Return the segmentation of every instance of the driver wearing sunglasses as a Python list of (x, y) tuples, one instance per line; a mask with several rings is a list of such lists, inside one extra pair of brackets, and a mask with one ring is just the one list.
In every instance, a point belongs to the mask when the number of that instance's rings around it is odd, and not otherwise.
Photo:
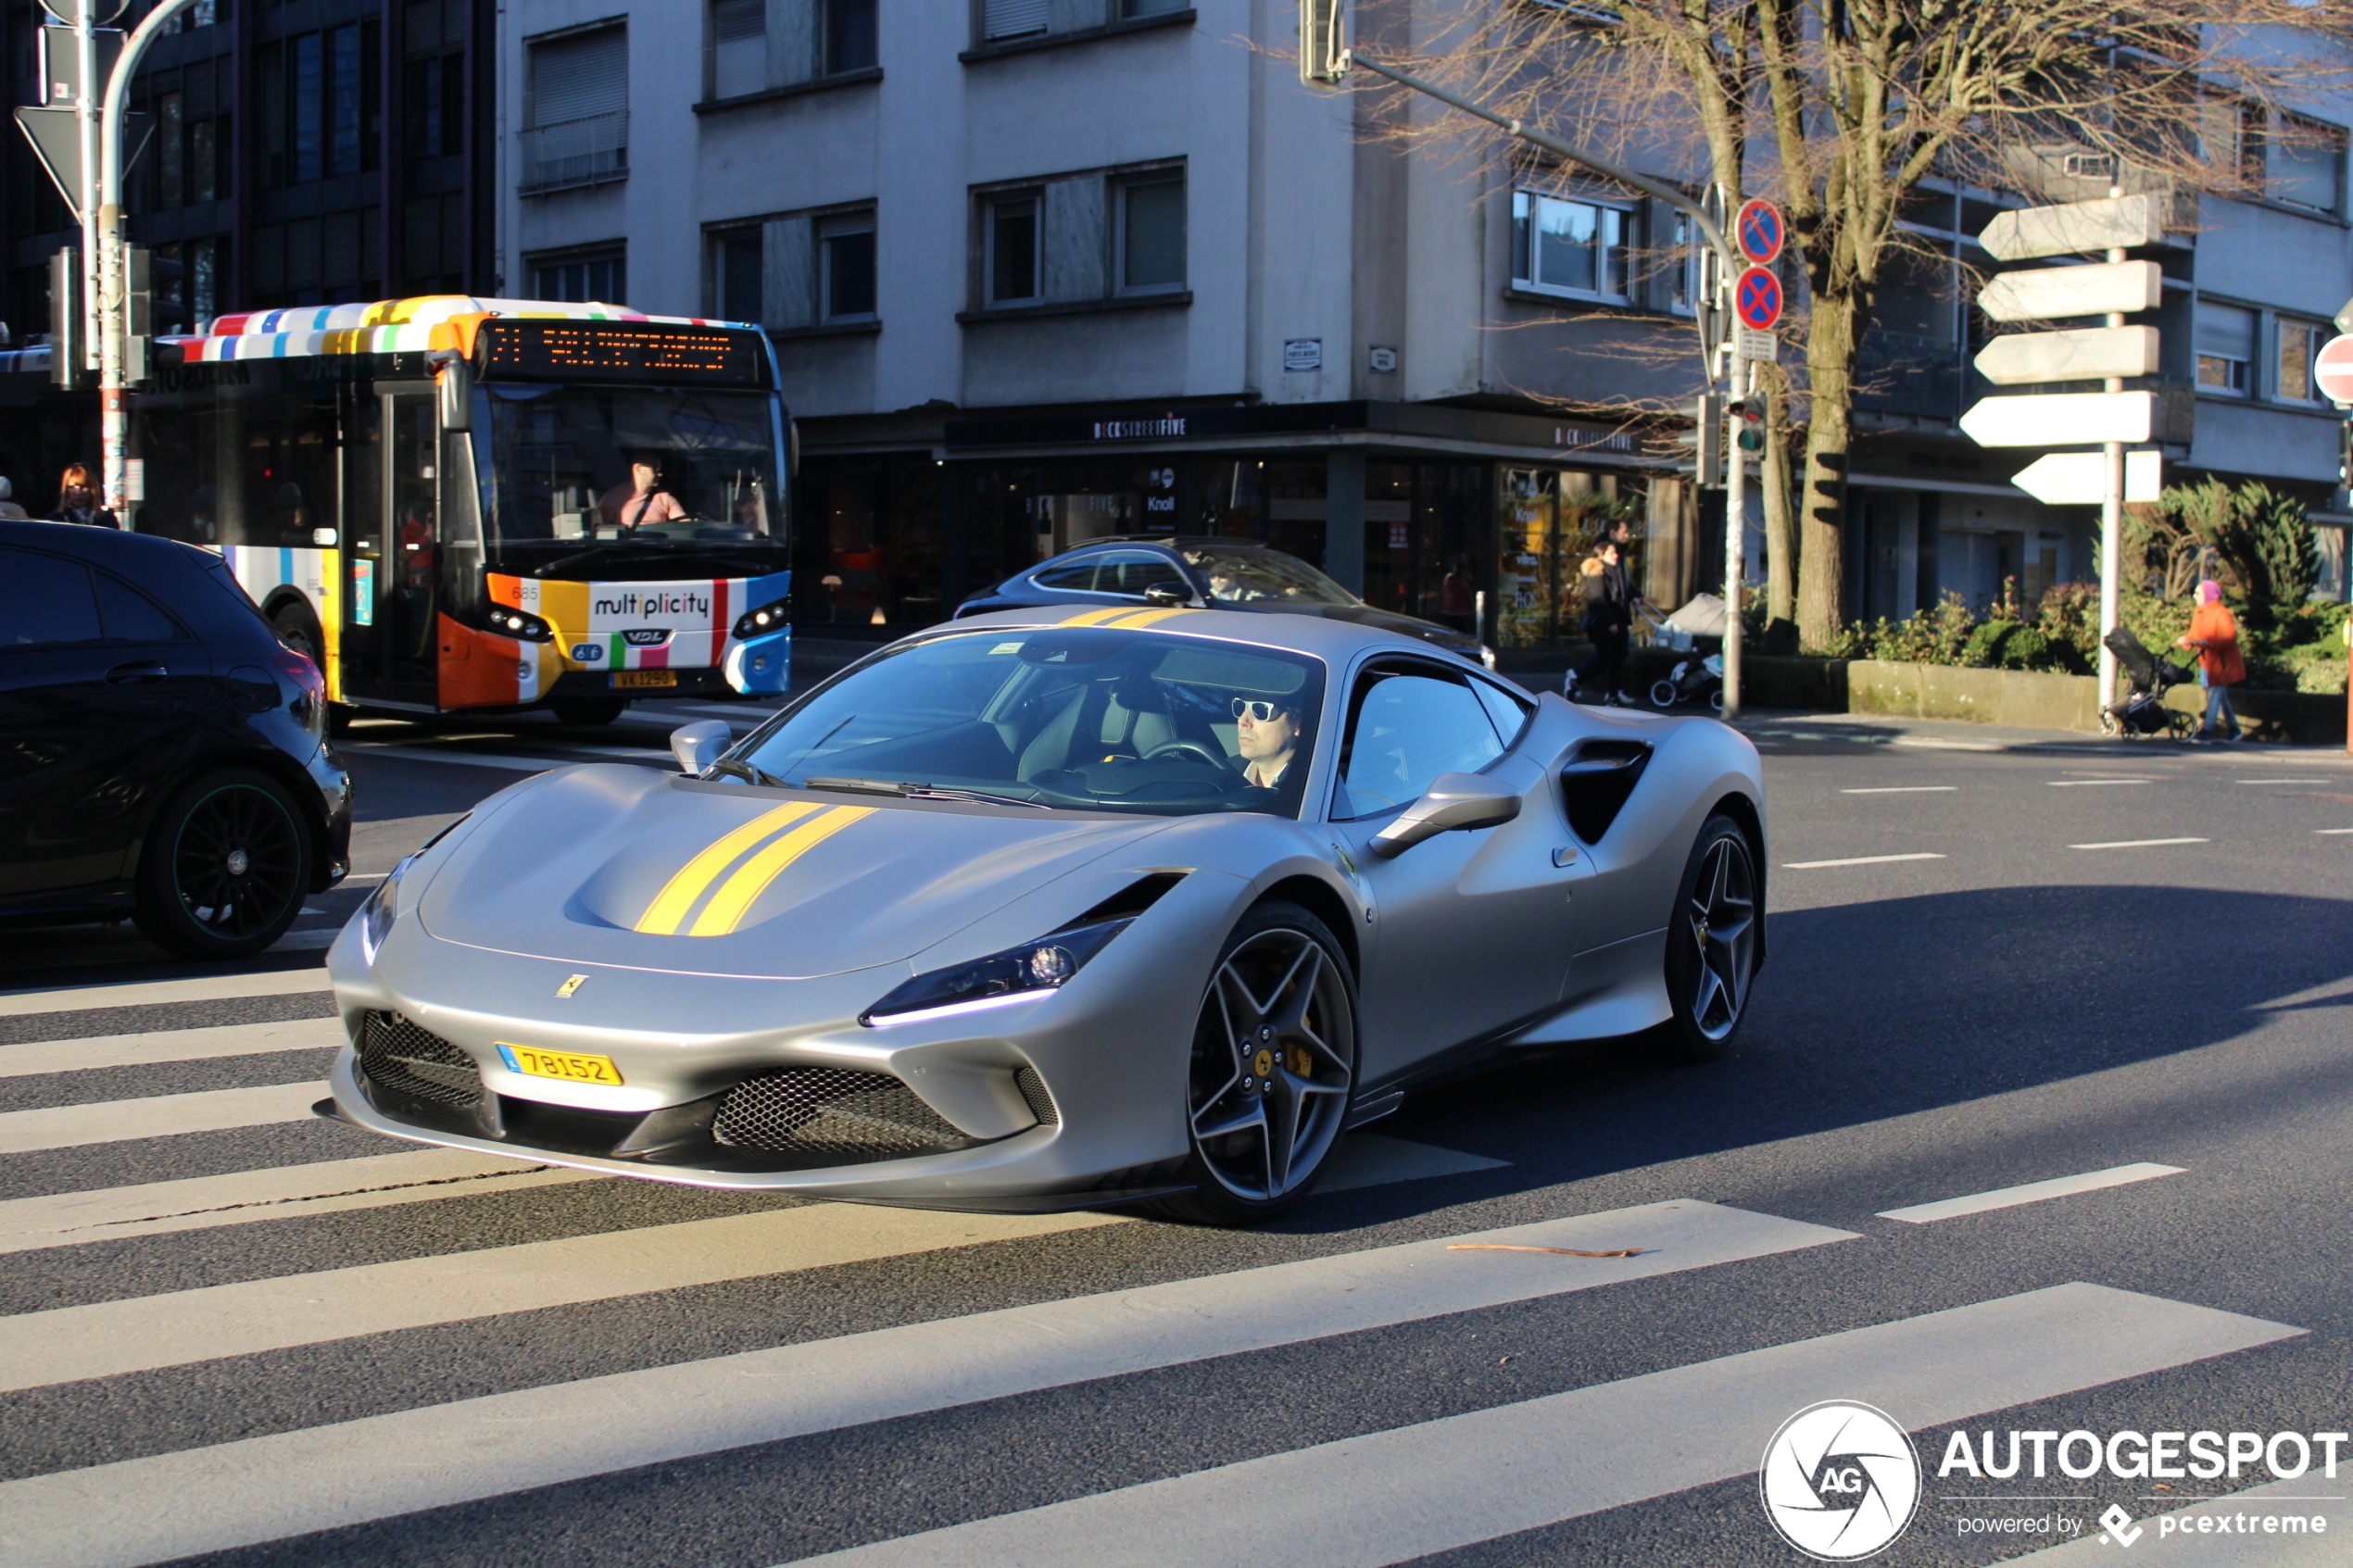
[(1244, 783), (1256, 787), (1274, 788), (1292, 760), (1298, 736), (1297, 712), (1281, 702), (1235, 697), (1231, 709), (1237, 721), (1237, 749), (1245, 761)]

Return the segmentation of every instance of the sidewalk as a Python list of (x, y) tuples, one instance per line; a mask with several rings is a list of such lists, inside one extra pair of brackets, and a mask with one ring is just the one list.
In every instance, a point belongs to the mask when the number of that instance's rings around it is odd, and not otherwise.
[(2107, 737), (2071, 731), (1990, 725), (1960, 721), (1934, 721), (1875, 715), (1802, 712), (1752, 709), (1742, 714), (1734, 726), (1760, 744), (1801, 744), (1831, 742), (1982, 752), (2024, 752), (2154, 759), (2205, 756), (2259, 756), (2264, 759), (2331, 764), (2353, 769), (2353, 756), (2341, 746), (2248, 742), (2241, 745), (2194, 746), (2163, 739)]

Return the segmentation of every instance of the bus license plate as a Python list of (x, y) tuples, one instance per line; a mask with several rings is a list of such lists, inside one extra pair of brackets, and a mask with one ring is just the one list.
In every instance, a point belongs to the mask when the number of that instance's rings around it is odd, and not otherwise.
[(623, 1085), (623, 1080), (610, 1059), (600, 1055), (550, 1051), (499, 1043), (498, 1048), (511, 1069), (520, 1073), (566, 1081), (615, 1085)]
[(674, 671), (667, 669), (617, 671), (612, 674), (613, 685), (617, 688), (671, 688), (678, 684)]

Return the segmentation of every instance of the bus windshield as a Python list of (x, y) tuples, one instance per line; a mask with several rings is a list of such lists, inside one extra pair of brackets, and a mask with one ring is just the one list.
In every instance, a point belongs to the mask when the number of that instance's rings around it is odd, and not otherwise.
[(772, 394), (641, 386), (602, 386), (491, 382), (477, 387), (477, 432), (485, 541), (492, 555), (543, 572), (583, 552), (595, 552), (599, 572), (618, 558), (765, 551), (786, 543), (786, 521), (779, 483), (774, 400)]

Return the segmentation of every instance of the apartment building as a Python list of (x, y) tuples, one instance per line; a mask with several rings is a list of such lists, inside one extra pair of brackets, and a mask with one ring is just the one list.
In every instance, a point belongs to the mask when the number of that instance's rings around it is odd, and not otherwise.
[[(1538, 159), (1399, 151), (1352, 95), (1302, 89), (1289, 62), (1296, 7), (1271, 0), (710, 0), (693, 10), (612, 0), (514, 0), (500, 13), (498, 269), (508, 291), (761, 321), (774, 338), (802, 437), (803, 617), (911, 625), (939, 617), (966, 594), (1081, 539), (1118, 532), (1207, 533), (1260, 538), (1297, 552), (1383, 605), (1459, 621), (1482, 593), (1494, 641), (1529, 646), (1562, 636), (1575, 558), (1606, 516), (1638, 518), (1644, 590), (1669, 604), (1720, 575), (1720, 498), (1685, 483), (1658, 418), (1698, 390), (1690, 241), (1674, 211)], [(1849, 613), (1901, 615), (1951, 589), (1981, 602), (2010, 577), (2028, 589), (2095, 571), (2092, 509), (2043, 508), (2007, 482), (2029, 455), (1977, 449), (1953, 422), (1987, 387), (1967, 365), (1982, 340), (1962, 286), (1983, 222), (2020, 197), (1955, 188), (1925, 194), (1908, 219), (1933, 258), (1886, 290), (1874, 325), (1850, 492)], [(2167, 378), (2195, 422), (2169, 451), (2169, 477), (2249, 476), (2296, 488), (2322, 521), (2340, 594), (2347, 514), (2335, 486), (2336, 419), (2309, 384), (2315, 336), (2352, 288), (2341, 131), (2279, 160), (2260, 198), (2210, 202), (2167, 256)], [(1698, 163), (1645, 172), (1693, 184)]]

